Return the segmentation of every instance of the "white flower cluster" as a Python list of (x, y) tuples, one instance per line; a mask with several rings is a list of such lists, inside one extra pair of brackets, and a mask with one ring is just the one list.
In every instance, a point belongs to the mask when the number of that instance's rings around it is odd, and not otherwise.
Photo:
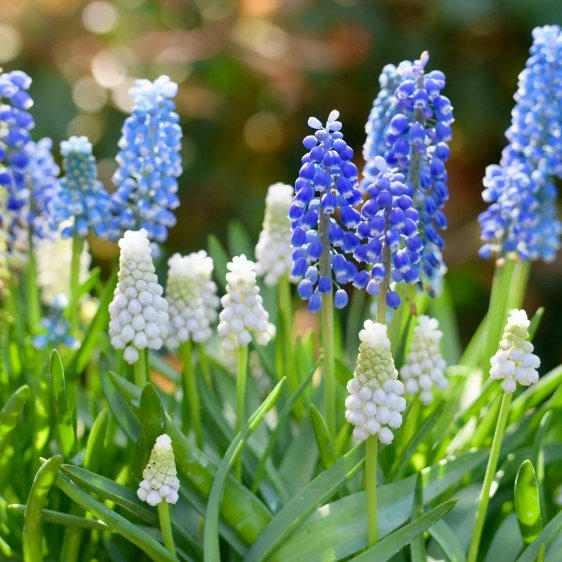
[(229, 271), (226, 276), (227, 282), (227, 294), (222, 297), (221, 302), (223, 309), (220, 314), (220, 322), (218, 326), (218, 333), (223, 338), (222, 347), (224, 351), (231, 351), (240, 346), (247, 346), (251, 341), (251, 331), (255, 332), (258, 345), (267, 345), (275, 335), (276, 329), (274, 325), (268, 322), (269, 316), (263, 306), (263, 298), (259, 294), (260, 290), (256, 283), (255, 263), (247, 259), (245, 255), (232, 258), (234, 259), (226, 265)]
[[(36, 248), (37, 272), (37, 282), (41, 292), (41, 299), (44, 305), (49, 306), (60, 293), (69, 294), (70, 288), (70, 274), (72, 258), (72, 238), (62, 238), (59, 231), (52, 239), (43, 238), (38, 241)], [(85, 240), (80, 258), (79, 280), (80, 284), (87, 279), (91, 260), (87, 242)], [(63, 224), (62, 228), (68, 225)]]
[(212, 258), (208, 256), (206, 251), (202, 250), (201, 251), (192, 253), (187, 256), (190, 264), (190, 268), (197, 282), (199, 292), (205, 308), (207, 318), (210, 324), (214, 323), (218, 317), (218, 309), (220, 302), (218, 295), (218, 288), (215, 282), (211, 279), (214, 267), (214, 263)]
[(440, 341), (443, 335), (442, 331), (438, 330), (439, 325), (438, 321), (426, 315), (421, 315), (418, 320), (418, 325), (414, 327), (412, 341), (410, 345), (410, 352), (406, 358), (406, 364), (400, 369), (400, 375), (405, 384), (405, 394), (414, 395), (420, 392), (420, 401), (426, 405), (433, 401), (432, 387), (443, 391), (447, 386), (448, 382), (444, 374), (446, 363), (440, 352)]
[(145, 228), (138, 231), (127, 231), (119, 242), (120, 250), (120, 260), (119, 281), (114, 294), (114, 298), (109, 307), (110, 317), (109, 332), (114, 349), (124, 349), (124, 360), (133, 365), (139, 358), (138, 350), (147, 348), (157, 350), (161, 348), (168, 333), (168, 304), (163, 295), (163, 287), (159, 285), (152, 260), (150, 243)]
[(196, 276), (198, 272), (192, 268), (192, 261), (189, 256), (182, 256), (176, 252), (168, 261), (169, 269), (166, 290), (166, 296), (169, 306), (168, 312), (170, 319), (166, 344), (169, 348), (174, 349), (190, 339), (195, 342), (200, 343), (210, 338), (212, 334), (205, 306), (201, 297), (198, 280)]
[(292, 267), (291, 222), (288, 217), (289, 209), (292, 203), (294, 195), (294, 187), (281, 183), (277, 183), (270, 186), (266, 198), (266, 206), (263, 226), (255, 250), (255, 254), (257, 259), (256, 268), (257, 275), (264, 276), (264, 281), (267, 286), (272, 286), (278, 283), (280, 277), (285, 274), (289, 274)]
[(164, 500), (170, 504), (175, 504), (179, 498), (178, 492), (180, 487), (180, 483), (177, 474), (171, 438), (166, 433), (157, 438), (148, 463), (143, 472), (143, 478), (145, 479), (140, 482), (137, 494), (140, 500), (148, 503), (149, 505), (154, 506), (160, 503)]
[(399, 428), (402, 424), (402, 413), (406, 407), (406, 402), (402, 395), (404, 391), (404, 385), (397, 379), (398, 375), (390, 349), (390, 341), (387, 336), (387, 326), (367, 320), (359, 334), (360, 341), (359, 354), (353, 379), (348, 382), (347, 389), (350, 393), (346, 400), (346, 420), (356, 426), (353, 432), (356, 441), (363, 441), (370, 435), (374, 435), (378, 433), (381, 443), (390, 444), (394, 437), (390, 428)]
[(498, 380), (504, 379), (501, 385), (503, 390), (507, 393), (513, 393), (516, 389), (518, 382), (525, 387), (537, 382), (539, 378), (537, 369), (540, 365), (540, 358), (533, 354), (534, 347), (531, 342), (525, 340), (529, 337), (528, 328), (530, 324), (525, 310), (512, 310), (500, 342), (500, 348), (490, 360), (491, 365), (490, 378)]

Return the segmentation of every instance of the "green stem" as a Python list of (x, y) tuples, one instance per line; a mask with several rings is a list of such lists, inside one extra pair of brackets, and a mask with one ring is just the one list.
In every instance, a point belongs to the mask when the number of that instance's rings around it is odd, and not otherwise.
[[(248, 346), (239, 346), (238, 351), (238, 361), (236, 386), (237, 404), (236, 432), (237, 434), (241, 431), (246, 419), (245, 409), (246, 389), (248, 362)], [(242, 451), (240, 450), (234, 464), (234, 474), (237, 479), (241, 480), (242, 472)]]
[(283, 322), (284, 358), (285, 370), (291, 394), (298, 388), (299, 383), (296, 371), (296, 367), (294, 357), (293, 334), (293, 315), (291, 297), (290, 284), (287, 275), (283, 275), (279, 280), (279, 301)]
[(175, 546), (172, 532), (169, 509), (169, 504), (164, 500), (158, 504), (158, 511), (161, 531), (165, 547), (175, 556), (176, 554)]
[(371, 435), (367, 438), (366, 447), (365, 482), (367, 521), (368, 547), (371, 547), (378, 542), (378, 525), (377, 502), (377, 455), (378, 435)]
[(70, 294), (69, 311), (70, 331), (71, 335), (75, 336), (78, 328), (78, 305), (80, 285), (80, 262), (83, 246), (83, 238), (78, 235), (75, 230), (72, 241), (72, 254), (70, 278)]
[(37, 269), (35, 251), (33, 244), (33, 235), (31, 227), (29, 230), (29, 257), (26, 282), (27, 281), (28, 316), (28, 327), (31, 335), (35, 335), (40, 331), (41, 307), (38, 287), (37, 284)]
[(467, 558), (467, 562), (476, 562), (478, 554), (480, 542), (490, 497), (490, 492), (496, 471), (503, 438), (505, 431), (510, 406), (512, 398), (512, 393), (503, 395), (501, 407), (487, 467), (482, 490), (479, 501), (475, 524), (470, 544)]
[(197, 447), (202, 450), (203, 442), (202, 433), (201, 429), (200, 402), (195, 374), (195, 370), (193, 366), (192, 347), (191, 340), (188, 340), (180, 345), (180, 354), (183, 361), (182, 386), (183, 390), (182, 413), (182, 422), (185, 434), (188, 426), (189, 419), (191, 419), (191, 424), (196, 436)]
[(137, 386), (142, 390), (148, 381), (148, 354), (146, 349), (142, 349), (144, 350), (139, 350), (139, 358), (135, 364), (134, 362), (134, 381)]
[(206, 353), (204, 343), (198, 343), (197, 346), (198, 362), (202, 372), (205, 380), (210, 389), (212, 387), (212, 382), (209, 364), (208, 358)]

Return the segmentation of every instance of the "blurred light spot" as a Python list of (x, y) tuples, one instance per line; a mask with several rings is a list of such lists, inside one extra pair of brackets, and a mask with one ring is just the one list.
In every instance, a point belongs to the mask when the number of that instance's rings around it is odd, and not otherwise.
[(88, 76), (80, 79), (74, 86), (73, 91), (73, 99), (77, 107), (81, 110), (90, 113), (94, 113), (102, 109), (107, 102), (108, 96), (107, 91), (102, 87), (92, 78)]
[(125, 79), (127, 74), (128, 53), (125, 49), (105, 49), (96, 54), (92, 61), (91, 68), (92, 74), (97, 83), (102, 86), (109, 89), (118, 87)]
[(204, 19), (211, 21), (218, 21), (226, 18), (233, 12), (236, 4), (234, 0), (197, 0), (197, 5)]
[(104, 158), (99, 160), (98, 161), (98, 178), (105, 186), (108, 192), (112, 192), (116, 189), (112, 182), (112, 177), (114, 173), (117, 168), (117, 163), (114, 158)]
[(96, 1), (87, 5), (83, 10), (82, 17), (84, 24), (88, 30), (94, 33), (102, 34), (107, 33), (113, 30), (117, 27), (119, 20), (119, 13), (116, 6), (112, 3), (104, 1)]
[(87, 136), (92, 144), (95, 144), (100, 138), (102, 134), (102, 127), (98, 119), (89, 115), (79, 115), (69, 123), (67, 127), (67, 136)]
[(217, 93), (210, 89), (194, 84), (181, 87), (176, 98), (177, 107), (180, 114), (195, 118), (204, 119), (211, 119), (216, 116), (220, 105), (221, 99)]
[(262, 17), (270, 14), (276, 11), (280, 5), (280, 0), (240, 0), (240, 8), (241, 12), (250, 17)]
[(252, 116), (246, 123), (244, 127), (244, 139), (249, 148), (257, 152), (267, 153), (275, 151), (279, 146), (282, 139), (282, 132), (281, 125), (276, 116), (271, 113), (265, 112), (259, 112)]
[(20, 35), (16, 28), (10, 25), (0, 25), (0, 63), (7, 62), (17, 57), (21, 50), (22, 44), (21, 36)]
[(233, 30), (233, 38), (236, 42), (245, 47), (254, 51), (265, 58), (272, 59), (277, 59), (283, 56), (287, 52), (289, 44), (287, 34), (280, 28), (263, 19), (253, 18), (242, 19)]
[(126, 78), (121, 84), (112, 90), (111, 95), (111, 99), (114, 105), (120, 110), (125, 113), (130, 113), (133, 107), (134, 103), (132, 99), (129, 94), (130, 88), (134, 86), (136, 81), (136, 78)]

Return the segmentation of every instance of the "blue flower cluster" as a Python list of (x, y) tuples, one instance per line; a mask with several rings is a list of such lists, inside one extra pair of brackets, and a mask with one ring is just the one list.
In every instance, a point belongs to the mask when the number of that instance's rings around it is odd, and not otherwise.
[[(348, 300), (347, 294), (339, 285), (362, 280), (362, 276), (353, 262), (347, 260), (341, 252), (353, 253), (360, 244), (359, 238), (353, 231), (361, 221), (360, 213), (353, 208), (362, 201), (362, 195), (357, 186), (358, 174), (356, 166), (350, 161), (354, 151), (344, 142), (338, 111), (331, 111), (325, 128), (318, 119), (311, 117), (307, 124), (317, 131), (304, 139), (303, 144), (309, 151), (302, 159), (302, 165), (295, 186), (296, 193), (289, 211), (293, 231), (292, 243), (294, 247), (292, 276), (303, 277), (298, 286), (298, 292), (302, 299), (309, 299), (309, 311), (318, 312), (322, 307), (322, 294), (331, 293), (333, 283), (337, 288), (334, 300), (335, 307), (344, 308)], [(343, 229), (332, 215), (339, 209)]]
[(163, 243), (167, 238), (169, 228), (175, 225), (176, 219), (172, 211), (179, 206), (177, 177), (182, 173), (181, 158), (180, 154), (182, 131), (172, 98), (177, 94), (177, 85), (166, 76), (161, 76), (156, 81), (139, 80), (130, 92), (135, 104), (131, 115), (125, 120), (119, 145), (120, 150), (116, 158), (119, 166), (112, 179), (118, 190), (111, 196), (111, 209), (114, 215), (109, 222), (109, 238), (116, 241), (125, 230), (146, 228), (150, 240), (153, 240), (153, 257), (159, 255), (158, 243)]
[(502, 153), (500, 165), (488, 166), (484, 180), (483, 200), (491, 205), (479, 217), (484, 245), (479, 252), (481, 257), (486, 258), (497, 252), (499, 256), (513, 251), (523, 260), (543, 259), (548, 262), (553, 260), (560, 245), (561, 224), (556, 218), (557, 190), (553, 182), (554, 177), (562, 178), (562, 29), (558, 26), (546, 26), (533, 29), (533, 44), (530, 50), (531, 55), (519, 77), (518, 89), (515, 95), (516, 104), (512, 112), (512, 122), (506, 134), (509, 143)]
[(68, 300), (65, 295), (59, 294), (53, 301), (49, 310), (49, 314), (41, 320), (41, 325), (46, 333), (39, 334), (34, 337), (32, 342), (35, 349), (43, 349), (48, 346), (53, 349), (59, 348), (62, 343), (70, 349), (76, 349), (80, 345), (79, 341), (69, 334), (70, 326), (69, 322), (64, 316), (64, 311), (68, 304)]
[[(379, 172), (374, 181), (365, 189), (371, 197), (361, 208), (361, 221), (357, 228), (358, 238), (368, 241), (355, 249), (354, 256), (359, 262), (366, 262), (372, 265), (371, 273), (363, 276), (362, 286), (366, 286), (367, 293), (378, 297), (381, 283), (387, 283), (391, 280), (397, 283), (402, 282), (413, 284), (419, 282), (419, 274), (416, 266), (420, 261), (424, 245), (418, 234), (419, 214), (413, 207), (413, 187), (405, 183), (405, 175), (391, 170), (382, 156), (377, 156), (372, 160)], [(386, 305), (395, 309), (400, 305), (401, 299), (395, 291), (389, 290), (386, 294)]]
[(419, 216), (419, 236), (423, 244), (421, 257), (415, 264), (420, 276), (424, 276), (428, 281), (431, 294), (440, 283), (445, 268), (442, 259), (441, 250), (445, 243), (438, 231), (447, 227), (447, 221), (442, 209), (449, 196), (445, 163), (449, 156), (448, 142), (452, 139), (451, 124), (454, 120), (450, 99), (440, 93), (445, 85), (445, 75), (439, 71), (424, 72), (429, 58), (428, 52), (424, 52), (418, 61), (404, 61), (395, 69), (386, 66), (380, 82), (395, 87), (391, 101), (381, 104), (377, 100), (388, 100), (389, 92), (381, 92), (375, 101), (367, 127), (368, 136), (364, 149), (364, 154), (367, 160), (362, 184), (368, 192), (368, 184), (375, 181), (378, 169), (375, 163), (376, 156), (384, 156), (388, 167), (394, 171), (402, 174), (414, 207)]
[(60, 191), (57, 198), (53, 200), (54, 221), (58, 224), (74, 217), (73, 223), (63, 229), (61, 235), (65, 238), (73, 235), (75, 231), (79, 237), (85, 237), (91, 228), (98, 237), (107, 236), (108, 229), (107, 224), (110, 217), (110, 199), (102, 183), (97, 180), (97, 168), (96, 161), (92, 153), (92, 145), (85, 136), (79, 137), (73, 136), (67, 141), (61, 142), (61, 151), (65, 173), (65, 177), (60, 180)]

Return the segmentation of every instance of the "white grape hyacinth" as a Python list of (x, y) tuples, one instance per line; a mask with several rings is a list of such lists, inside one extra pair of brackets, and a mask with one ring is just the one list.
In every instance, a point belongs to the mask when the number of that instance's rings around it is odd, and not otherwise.
[(387, 326), (367, 320), (359, 334), (360, 341), (359, 354), (353, 378), (348, 382), (347, 389), (350, 393), (345, 402), (347, 421), (356, 426), (353, 432), (354, 438), (358, 441), (363, 441), (371, 435), (378, 435), (381, 443), (390, 444), (394, 437), (390, 428), (396, 429), (402, 426), (402, 413), (406, 407), (406, 402), (402, 395), (404, 391), (404, 385), (398, 379), (398, 375), (390, 349), (391, 344), (387, 334)]
[(539, 381), (538, 369), (540, 362), (539, 357), (533, 353), (534, 348), (531, 342), (527, 341), (529, 334), (528, 330), (530, 323), (525, 310), (512, 310), (500, 342), (500, 348), (490, 360), (491, 365), (490, 378), (497, 380), (503, 379), (501, 386), (508, 395), (516, 390), (517, 382), (524, 386), (528, 386)]
[(233, 351), (240, 346), (248, 346), (252, 339), (251, 332), (255, 332), (257, 344), (262, 345), (267, 345), (275, 335), (276, 329), (274, 325), (268, 321), (269, 315), (263, 306), (263, 298), (259, 295), (260, 290), (256, 283), (255, 263), (247, 259), (244, 254), (233, 258), (227, 265), (229, 271), (226, 275), (227, 285), (227, 294), (222, 297), (221, 302), (223, 308), (219, 317), (218, 333), (223, 338), (222, 347), (225, 352)]
[(163, 288), (158, 282), (152, 259), (150, 242), (145, 229), (138, 231), (127, 231), (119, 242), (120, 250), (120, 258), (119, 281), (115, 290), (114, 298), (109, 307), (110, 317), (109, 332), (114, 349), (124, 349), (124, 359), (131, 364), (139, 360), (139, 351), (147, 348), (157, 350), (161, 348), (168, 334), (168, 303), (163, 296)]
[(292, 256), (293, 248), (291, 244), (291, 222), (288, 216), (290, 207), (294, 197), (294, 187), (281, 183), (277, 183), (270, 186), (267, 193), (265, 215), (262, 229), (255, 250), (257, 260), (256, 269), (257, 276), (264, 276), (264, 283), (268, 286), (273, 286), (277, 284), (281, 276), (290, 274), (292, 266)]
[(164, 500), (170, 504), (174, 504), (178, 501), (180, 484), (177, 473), (171, 438), (166, 433), (157, 438), (148, 463), (143, 472), (143, 479), (140, 483), (137, 491), (137, 495), (141, 501), (146, 501), (150, 506), (155, 506)]
[[(72, 238), (63, 239), (59, 231), (52, 239), (43, 238), (38, 241), (36, 248), (37, 274), (37, 282), (41, 292), (41, 300), (45, 306), (50, 306), (56, 297), (61, 293), (68, 295), (70, 290), (70, 276), (72, 257)], [(79, 277), (79, 282), (82, 283), (87, 279), (91, 262), (91, 256), (89, 252), (88, 243), (84, 241), (82, 252), (80, 256)], [(60, 228), (68, 227), (68, 223), (63, 223)]]
[(216, 284), (212, 279), (212, 275), (214, 268), (214, 263), (212, 258), (208, 256), (206, 251), (200, 249), (200, 251), (192, 253), (187, 256), (190, 262), (190, 268), (194, 273), (203, 304), (205, 308), (206, 314), (209, 324), (213, 324), (218, 319), (218, 310), (220, 302), (218, 295), (218, 288)]
[(193, 260), (188, 256), (182, 256), (177, 252), (168, 261), (168, 279), (166, 289), (166, 296), (169, 306), (168, 312), (170, 320), (168, 328), (168, 337), (165, 344), (172, 350), (189, 340), (197, 343), (201, 343), (209, 339), (212, 335), (206, 309), (202, 299), (197, 276), (198, 272), (193, 266)]
[(414, 327), (412, 340), (410, 346), (410, 351), (406, 358), (406, 362), (400, 370), (400, 377), (405, 382), (405, 395), (415, 395), (419, 393), (420, 401), (427, 406), (433, 401), (433, 386), (438, 390), (444, 390), (448, 384), (445, 374), (446, 362), (443, 358), (440, 351), (440, 342), (443, 335), (442, 331), (438, 330), (439, 324), (437, 320), (423, 314), (418, 320), (418, 325)]

